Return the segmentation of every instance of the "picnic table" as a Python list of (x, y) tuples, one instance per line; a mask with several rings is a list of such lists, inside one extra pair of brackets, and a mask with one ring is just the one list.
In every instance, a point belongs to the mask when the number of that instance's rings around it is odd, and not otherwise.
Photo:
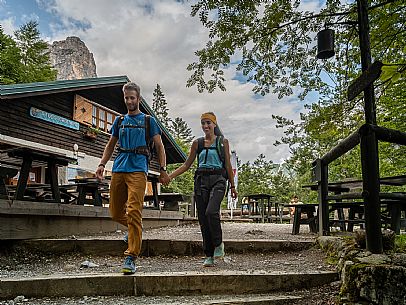
[[(164, 193), (160, 194), (157, 194), (158, 202), (164, 202), (163, 209), (167, 210), (171, 210), (178, 211), (179, 209), (179, 203), (182, 202), (187, 202), (191, 200), (190, 196), (177, 193)], [(155, 202), (155, 196), (153, 195), (145, 195), (144, 198), (144, 202)], [(160, 207), (153, 205), (153, 207), (158, 209)]]
[[(300, 229), (300, 225), (305, 224), (309, 225), (310, 232), (317, 233), (317, 214), (316, 210), (319, 204), (314, 204), (310, 203), (306, 204), (302, 203), (291, 204), (284, 204), (283, 207), (295, 207), (292, 231), (292, 235), (299, 234)], [(303, 217), (303, 214), (306, 214), (306, 218)]]
[(49, 172), (50, 187), (52, 195), (53, 201), (60, 203), (61, 201), (61, 196), (58, 184), (58, 166), (66, 166), (70, 163), (76, 162), (76, 159), (60, 154), (53, 152), (37, 149), (22, 147), (14, 148), (3, 151), (8, 157), (18, 161), (22, 159), (22, 163), (14, 163), (15, 166), (19, 164), (19, 176), (16, 189), (15, 190), (14, 199), (19, 200), (23, 200), (27, 187), (30, 169), (31, 169), (33, 162), (38, 161), (46, 164)]
[[(334, 194), (327, 193), (325, 197), (320, 199), (320, 194), (319, 185), (311, 185), (303, 186), (319, 192), (319, 209), (321, 225), (324, 231), (328, 230), (331, 223), (336, 222), (341, 223), (342, 230), (352, 231), (354, 224), (358, 223), (362, 224), (366, 222), (362, 218), (365, 206), (363, 189), (363, 181), (359, 179), (352, 179), (341, 181), (328, 183), (327, 188), (327, 192), (333, 192)], [(393, 191), (391, 192), (380, 192), (379, 196), (381, 207), (386, 207), (386, 212), (388, 215), (385, 220), (388, 224), (390, 228), (398, 234), (400, 233), (401, 219), (401, 212), (406, 210), (406, 193)], [(397, 175), (399, 176), (383, 177), (379, 179), (380, 185), (395, 186), (401, 186), (406, 185), (406, 175)], [(331, 220), (329, 217), (331, 210), (338, 210), (338, 220)], [(342, 211), (345, 207), (349, 209), (349, 216), (346, 220)], [(345, 227), (345, 223), (348, 223), (348, 228)], [(358, 218), (354, 217), (358, 214)], [(356, 191), (358, 189), (361, 191)], [(381, 216), (382, 219), (382, 211)]]
[[(70, 186), (76, 186), (76, 190), (78, 194), (77, 200), (77, 204), (82, 205), (87, 204), (91, 204), (95, 206), (102, 206), (102, 193), (109, 193), (109, 186), (107, 182), (100, 180), (97, 178), (82, 177), (84, 178), (79, 178), (69, 179), (70, 182), (74, 182), (74, 184), (63, 186), (67, 188)], [(87, 195), (91, 195), (91, 200), (87, 200)], [(64, 193), (68, 193), (67, 189)]]
[[(252, 194), (247, 196), (248, 200), (248, 217), (256, 221), (264, 223), (266, 221), (272, 222), (271, 208), (272, 204), (271, 198), (275, 196), (268, 194)], [(277, 205), (275, 202), (275, 215), (278, 216)]]

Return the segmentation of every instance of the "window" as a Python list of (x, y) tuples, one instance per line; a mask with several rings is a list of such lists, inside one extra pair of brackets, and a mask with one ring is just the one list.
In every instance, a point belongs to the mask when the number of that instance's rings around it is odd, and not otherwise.
[(109, 132), (115, 119), (119, 114), (111, 110), (85, 98), (79, 95), (75, 95), (74, 121), (75, 120), (86, 125), (90, 125), (99, 129), (106, 132)]
[(113, 117), (112, 113), (107, 113), (107, 129), (109, 132), (111, 128), (113, 123)]
[(104, 110), (100, 109), (99, 110), (99, 122), (98, 126), (101, 130), (105, 130), (106, 113)]
[(97, 126), (97, 108), (96, 106), (92, 106), (92, 126)]

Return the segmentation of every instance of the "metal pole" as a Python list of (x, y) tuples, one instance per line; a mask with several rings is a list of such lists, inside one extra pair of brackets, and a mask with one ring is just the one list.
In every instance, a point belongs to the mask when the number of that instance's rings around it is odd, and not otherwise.
[[(379, 191), (380, 191), (379, 178), (379, 164), (378, 147), (375, 133), (371, 129), (361, 135), (361, 155), (362, 165), (363, 187), (363, 195), (365, 202), (366, 249), (373, 253), (383, 253), (381, 226)], [(362, 71), (366, 71), (371, 64), (371, 58), (369, 32), (368, 5), (367, 0), (357, 0), (359, 31), (360, 48)], [(376, 111), (373, 82), (364, 89), (364, 102), (365, 120), (367, 124), (376, 125)]]

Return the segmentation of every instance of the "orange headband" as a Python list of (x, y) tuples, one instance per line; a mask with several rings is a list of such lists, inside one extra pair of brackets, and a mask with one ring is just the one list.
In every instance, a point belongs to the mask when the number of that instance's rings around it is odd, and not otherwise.
[(207, 119), (211, 121), (215, 124), (217, 125), (216, 116), (214, 114), (208, 113), (203, 113), (201, 116), (201, 120)]

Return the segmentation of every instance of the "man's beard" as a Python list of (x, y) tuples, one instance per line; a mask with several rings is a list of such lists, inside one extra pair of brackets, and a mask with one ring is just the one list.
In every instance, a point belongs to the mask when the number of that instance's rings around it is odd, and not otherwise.
[(137, 106), (135, 105), (127, 105), (128, 112), (129, 111), (133, 111), (137, 110)]

